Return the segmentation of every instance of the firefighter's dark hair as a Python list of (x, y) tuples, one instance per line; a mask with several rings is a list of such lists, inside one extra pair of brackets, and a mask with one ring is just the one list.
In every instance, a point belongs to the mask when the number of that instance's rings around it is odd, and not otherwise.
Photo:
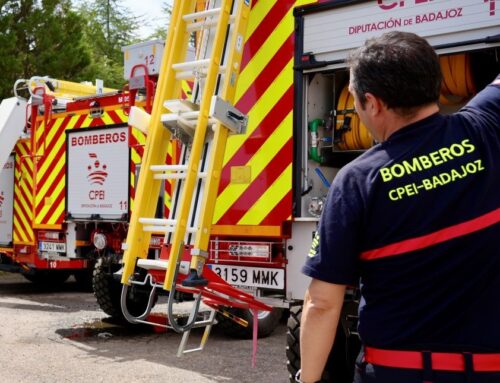
[(395, 31), (386, 33), (379, 37), (368, 39), (363, 46), (352, 52), (349, 56), (347, 61), (351, 71), (351, 85), (363, 108), (366, 101), (365, 93), (371, 93), (379, 98), (390, 108), (401, 114), (410, 114), (417, 108), (438, 101), (442, 77), (438, 58), (434, 50), (426, 40), (413, 33)]

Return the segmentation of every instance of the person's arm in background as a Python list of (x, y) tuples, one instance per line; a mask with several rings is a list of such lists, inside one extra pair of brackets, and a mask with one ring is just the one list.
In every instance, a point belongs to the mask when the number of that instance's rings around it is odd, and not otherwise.
[(345, 285), (334, 284), (313, 279), (305, 295), (304, 304), (301, 320), (300, 345), (301, 353), (301, 379), (304, 383), (315, 382), (320, 380), (330, 352), (333, 344), (344, 300)]

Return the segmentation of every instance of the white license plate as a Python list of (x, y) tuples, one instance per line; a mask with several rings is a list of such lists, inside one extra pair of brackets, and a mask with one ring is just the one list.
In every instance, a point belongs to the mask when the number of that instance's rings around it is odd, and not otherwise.
[(233, 285), (274, 289), (284, 289), (285, 274), (284, 269), (270, 268), (264, 268), (240, 266), (218, 265), (212, 265), (212, 270), (225, 280), (227, 282)]
[(56, 252), (65, 253), (66, 251), (66, 244), (64, 243), (50, 242), (41, 242), (40, 241), (39, 246), (40, 251), (51, 252)]

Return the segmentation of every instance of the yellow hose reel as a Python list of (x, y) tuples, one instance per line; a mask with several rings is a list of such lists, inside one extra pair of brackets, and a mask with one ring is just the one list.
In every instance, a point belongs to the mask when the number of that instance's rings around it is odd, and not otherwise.
[(346, 85), (341, 92), (337, 105), (336, 118), (336, 126), (335, 131), (338, 138), (337, 143), (337, 147), (341, 150), (360, 150), (369, 149), (372, 145), (373, 139), (367, 128), (365, 126), (360, 120), (358, 115), (354, 109), (354, 98), (348, 90), (348, 86)]
[(475, 85), (472, 76), (470, 61), (470, 56), (467, 54), (455, 54), (457, 55), (441, 56), (440, 59), (440, 64), (443, 77), (439, 102), (444, 105), (454, 105), (462, 103), (472, 97), (476, 92)]

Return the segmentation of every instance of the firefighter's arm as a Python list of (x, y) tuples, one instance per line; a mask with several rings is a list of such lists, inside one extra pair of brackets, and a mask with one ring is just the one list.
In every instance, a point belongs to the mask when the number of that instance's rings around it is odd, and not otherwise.
[(302, 311), (300, 339), (301, 365), (301, 379), (304, 383), (315, 382), (320, 380), (335, 338), (336, 331), (343, 303), (346, 286), (329, 283), (315, 279), (313, 279), (305, 295), (303, 311)]

